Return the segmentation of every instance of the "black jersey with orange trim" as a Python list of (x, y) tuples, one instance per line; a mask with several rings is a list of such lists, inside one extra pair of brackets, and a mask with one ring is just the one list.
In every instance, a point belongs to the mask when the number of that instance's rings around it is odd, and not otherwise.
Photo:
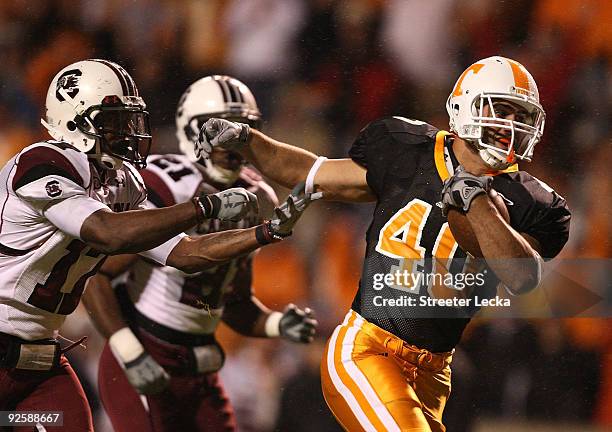
[[(426, 123), (401, 117), (389, 117), (371, 123), (361, 131), (349, 152), (350, 158), (367, 169), (367, 182), (377, 197), (373, 218), (366, 235), (367, 247), (359, 289), (351, 307), (369, 321), (415, 345), (436, 352), (449, 351), (457, 344), (469, 319), (463, 310), (454, 315), (451, 308), (424, 310), (418, 306), (381, 306), (381, 299), (400, 299), (404, 296), (438, 296), (424, 277), (418, 284), (406, 284), (406, 278), (397, 285), (398, 279), (384, 280), (385, 275), (413, 273), (431, 274), (440, 271), (432, 257), (454, 257), (452, 266), (465, 265), (467, 254), (457, 247), (446, 220), (437, 206), (443, 182), (458, 164), (451, 150), (451, 135)], [(558, 254), (568, 238), (570, 214), (564, 199), (545, 184), (514, 166), (494, 178), (493, 187), (506, 197), (512, 227), (536, 238), (543, 247), (542, 254), (547, 260)], [(495, 294), (498, 281), (491, 271), (487, 273), (485, 283), (470, 295), (489, 297)], [(472, 308), (470, 315), (478, 309)]]

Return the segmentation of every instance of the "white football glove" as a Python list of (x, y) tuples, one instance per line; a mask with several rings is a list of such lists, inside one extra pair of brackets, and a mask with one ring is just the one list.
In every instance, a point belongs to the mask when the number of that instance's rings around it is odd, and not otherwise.
[(195, 143), (195, 154), (198, 159), (208, 159), (213, 149), (217, 147), (224, 149), (237, 151), (246, 146), (250, 133), (250, 128), (247, 124), (228, 121), (228, 120), (216, 118), (211, 118), (205, 122), (200, 131), (198, 139)]
[(203, 211), (204, 217), (208, 219), (216, 219), (234, 221), (238, 221), (252, 215), (257, 215), (259, 210), (257, 196), (243, 188), (231, 188), (214, 194), (207, 194), (203, 193), (196, 198)]

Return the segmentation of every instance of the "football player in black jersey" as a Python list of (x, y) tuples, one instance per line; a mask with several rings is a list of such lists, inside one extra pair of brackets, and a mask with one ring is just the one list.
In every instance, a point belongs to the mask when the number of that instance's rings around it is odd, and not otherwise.
[[(447, 101), (451, 132), (441, 131), (426, 123), (401, 117), (390, 117), (372, 122), (360, 132), (346, 159), (330, 160), (272, 139), (244, 125), (211, 118), (202, 129), (196, 151), (205, 157), (214, 146), (239, 151), (267, 176), (288, 187), (306, 179), (307, 191), (322, 191), (324, 199), (357, 202), (377, 202), (367, 236), (367, 246), (360, 287), (347, 317), (331, 336), (322, 361), (322, 385), (325, 399), (339, 422), (347, 431), (445, 431), (441, 416), (450, 391), (450, 365), (453, 351), (475, 308), (468, 311), (455, 309), (454, 319), (443, 319), (437, 308), (382, 305), (374, 297), (396, 300), (409, 296), (436, 298), (440, 286), (423, 279), (409, 285), (384, 276), (404, 271), (412, 275), (449, 271), (438, 264), (453, 258), (467, 263), (472, 257), (458, 247), (445, 217), (452, 207), (465, 213), (490, 271), (478, 295), (490, 296), (500, 281), (512, 295), (533, 290), (541, 279), (541, 260), (556, 257), (568, 239), (570, 213), (563, 198), (541, 181), (516, 167), (519, 160), (529, 161), (543, 131), (545, 116), (534, 79), (519, 62), (497, 56), (477, 61), (460, 76)], [(492, 188), (503, 195), (510, 216), (507, 223), (487, 192)]]

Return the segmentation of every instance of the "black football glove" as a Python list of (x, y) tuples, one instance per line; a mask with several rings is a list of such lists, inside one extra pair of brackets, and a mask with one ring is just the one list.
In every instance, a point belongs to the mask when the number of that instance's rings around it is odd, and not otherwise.
[(317, 320), (314, 317), (313, 311), (309, 308), (302, 310), (293, 304), (289, 304), (285, 309), (279, 323), (280, 336), (285, 339), (298, 343), (309, 343), (313, 341), (318, 324)]
[(165, 389), (170, 381), (170, 377), (166, 371), (147, 352), (130, 329), (126, 327), (113, 334), (109, 339), (109, 345), (114, 356), (120, 366), (124, 371), (130, 384), (139, 393), (145, 395), (151, 395), (159, 393)]
[(441, 193), (441, 201), (436, 204), (441, 208), (443, 216), (447, 216), (448, 212), (451, 207), (467, 212), (474, 198), (481, 194), (488, 192), (493, 180), (491, 176), (477, 176), (468, 172), (460, 165), (454, 174), (444, 181), (443, 187)]

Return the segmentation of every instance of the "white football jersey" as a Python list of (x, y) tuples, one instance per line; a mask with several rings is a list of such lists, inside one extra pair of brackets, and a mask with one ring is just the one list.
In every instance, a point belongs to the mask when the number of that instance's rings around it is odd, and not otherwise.
[[(209, 334), (213, 333), (221, 317), (224, 303), (232, 300), (251, 296), (251, 256), (236, 259), (231, 262), (197, 274), (187, 274), (173, 268), (159, 265), (147, 260), (139, 259), (132, 267), (126, 281), (129, 296), (138, 311), (151, 320), (177, 331), (193, 334)], [(199, 168), (183, 155), (155, 155), (148, 158), (146, 169), (140, 172), (146, 184), (150, 203), (158, 207), (164, 207), (188, 201), (201, 191), (212, 193), (218, 191), (212, 186), (207, 184)], [(277, 201), (274, 191), (253, 169), (243, 168), (242, 174), (233, 187), (243, 187), (259, 196), (260, 203), (264, 200), (275, 206)], [(207, 221), (189, 234), (205, 234), (229, 229), (246, 228), (260, 223), (258, 217), (234, 223), (215, 220)]]
[(136, 170), (126, 162), (120, 170), (99, 172), (90, 162), (85, 154), (64, 143), (49, 141), (34, 144), (24, 149), (7, 163), (0, 172), (0, 203), (1, 207), (0, 230), (0, 331), (28, 340), (33, 340), (52, 337), (68, 315), (76, 308), (88, 278), (94, 274), (104, 261), (105, 256), (80, 241), (80, 228), (85, 219), (95, 211), (108, 208), (116, 212), (137, 209), (146, 198), (146, 190), (142, 179)]

